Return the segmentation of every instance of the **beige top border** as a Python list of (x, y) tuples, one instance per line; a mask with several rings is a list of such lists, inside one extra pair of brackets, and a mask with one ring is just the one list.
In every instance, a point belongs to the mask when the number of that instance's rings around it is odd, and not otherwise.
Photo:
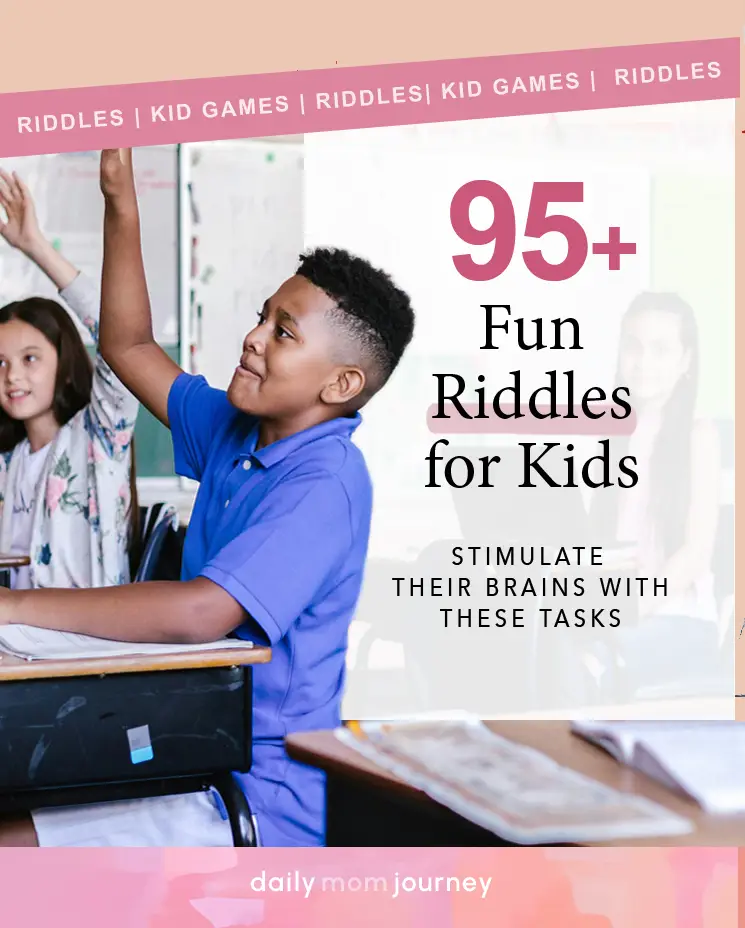
[(379, 0), (370, 6), (317, 0), (311, 6), (299, 0), (259, 4), (233, 0), (214, 0), (206, 6), (178, 0), (134, 0), (114, 5), (86, 0), (35, 0), (26, 3), (9, 2), (3, 17), (3, 59), (0, 92), (10, 92), (198, 78), (480, 56), (721, 38), (741, 34), (745, 18), (740, 0), (713, 0), (699, 5), (672, 0), (627, 0), (613, 7), (591, 0), (541, 1), (505, 4), (482, 0), (466, 0), (437, 14), (437, 6), (423, 0)]

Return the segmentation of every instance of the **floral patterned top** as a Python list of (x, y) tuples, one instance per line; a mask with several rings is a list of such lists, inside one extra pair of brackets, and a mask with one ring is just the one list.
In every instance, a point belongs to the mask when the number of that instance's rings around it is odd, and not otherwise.
[[(64, 587), (77, 588), (109, 586), (129, 582), (130, 468), (130, 449), (139, 403), (116, 377), (98, 352), (94, 367), (91, 402), (61, 428), (47, 455), (34, 508), (31, 538), (29, 578), (32, 588)], [(10, 551), (13, 546), (13, 501), (21, 467), (23, 441), (11, 452), (0, 456), (0, 551)], [(97, 343), (100, 297), (98, 287), (84, 274), (59, 293)]]

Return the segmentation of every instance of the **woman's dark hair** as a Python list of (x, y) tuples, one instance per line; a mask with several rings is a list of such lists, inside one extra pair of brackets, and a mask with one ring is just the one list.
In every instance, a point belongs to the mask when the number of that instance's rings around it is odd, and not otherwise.
[[(639, 295), (633, 300), (623, 317), (621, 325), (621, 339), (629, 322), (649, 311), (665, 313), (677, 320), (681, 345), (690, 357), (687, 372), (678, 381), (662, 412), (661, 424), (652, 449), (649, 476), (649, 513), (664, 553), (668, 557), (683, 544), (690, 503), (691, 459), (691, 441), (698, 387), (699, 368), (698, 331), (695, 315), (690, 305), (676, 294), (647, 292)], [(627, 491), (614, 488), (596, 493), (597, 506), (593, 507), (598, 523), (615, 533), (618, 522), (619, 494)], [(619, 457), (626, 453), (628, 440), (612, 442)], [(614, 385), (622, 386), (619, 350), (619, 360)]]
[[(40, 297), (33, 297), (8, 304), (0, 309), (0, 327), (16, 319), (37, 329), (56, 349), (58, 361), (52, 411), (61, 427), (90, 403), (93, 377), (93, 364), (77, 328), (67, 311), (56, 301)], [(131, 444), (130, 488), (131, 496), (130, 523), (130, 568), (136, 566), (139, 558), (139, 507), (136, 482), (134, 439)], [(10, 452), (27, 436), (24, 422), (12, 419), (0, 408), (0, 453)]]
[[(78, 412), (90, 403), (93, 371), (91, 360), (76, 326), (65, 309), (55, 301), (40, 297), (34, 297), (5, 305), (0, 310), (0, 327), (16, 319), (37, 329), (53, 346), (57, 352), (58, 362), (52, 412), (60, 426), (64, 425)], [(0, 454), (11, 450), (27, 436), (24, 422), (13, 419), (0, 409)]]

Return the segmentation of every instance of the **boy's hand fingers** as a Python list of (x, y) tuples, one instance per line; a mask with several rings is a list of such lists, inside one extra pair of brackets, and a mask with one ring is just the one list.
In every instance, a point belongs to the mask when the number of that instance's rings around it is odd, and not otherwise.
[(117, 149), (107, 149), (102, 151), (102, 164), (106, 164), (119, 163), (126, 166), (131, 163), (131, 149), (127, 148), (121, 148)]
[(120, 162), (119, 153), (119, 149), (107, 149), (102, 151), (101, 156), (101, 164), (106, 167), (115, 166)]

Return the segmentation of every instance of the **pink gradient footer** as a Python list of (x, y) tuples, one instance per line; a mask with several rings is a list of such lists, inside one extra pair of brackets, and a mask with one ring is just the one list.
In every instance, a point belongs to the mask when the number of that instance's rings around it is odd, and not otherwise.
[(344, 925), (374, 928), (437, 928), (471, 926), (622, 928), (706, 926), (722, 928), (736, 924), (738, 850), (717, 848), (547, 849), (330, 848), (326, 849), (163, 849), (24, 849), (0, 851), (1, 920), (4, 928), (100, 928), (198, 928), (257, 925), (280, 928)]

